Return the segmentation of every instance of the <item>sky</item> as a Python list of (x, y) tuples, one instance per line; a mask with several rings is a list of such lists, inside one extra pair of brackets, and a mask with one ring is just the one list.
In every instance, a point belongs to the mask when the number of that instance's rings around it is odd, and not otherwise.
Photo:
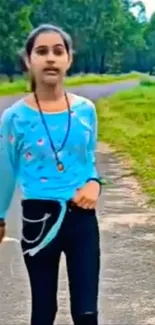
[(155, 0), (142, 0), (145, 5), (146, 9), (147, 17), (149, 18), (154, 11), (155, 13)]

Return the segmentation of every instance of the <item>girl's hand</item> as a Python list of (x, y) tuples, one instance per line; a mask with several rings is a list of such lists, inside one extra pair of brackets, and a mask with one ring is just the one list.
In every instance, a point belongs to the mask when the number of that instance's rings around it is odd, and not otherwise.
[(5, 236), (6, 230), (6, 226), (0, 226), (0, 242), (1, 244)]
[(74, 198), (73, 199), (73, 203), (74, 203), (78, 206), (85, 209), (94, 209), (96, 205), (99, 196), (100, 190), (100, 184), (96, 181), (90, 181), (82, 188), (78, 190)]

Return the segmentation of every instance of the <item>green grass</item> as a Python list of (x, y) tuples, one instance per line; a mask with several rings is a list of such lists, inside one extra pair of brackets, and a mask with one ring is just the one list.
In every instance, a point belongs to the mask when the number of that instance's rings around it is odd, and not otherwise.
[(114, 82), (119, 81), (129, 80), (140, 79), (140, 75), (141, 76), (139, 73), (133, 72), (134, 73), (115, 75), (99, 75), (95, 74), (79, 75), (67, 78), (65, 83), (68, 87), (69, 86), (88, 84), (105, 84)]
[(14, 81), (16, 82), (10, 83), (6, 81), (0, 83), (0, 96), (13, 95), (17, 94), (24, 93), (27, 91), (28, 91), (28, 86), (25, 80), (23, 79), (17, 79), (19, 80)]
[[(78, 86), (86, 84), (104, 84), (122, 81), (125, 80), (131, 80), (140, 79), (141, 74), (134, 72), (133, 73), (127, 74), (117, 75), (119, 76), (111, 75), (98, 75), (92, 74), (82, 75), (78, 75), (71, 77), (67, 77), (65, 80), (65, 84), (67, 87), (74, 86)], [(27, 80), (23, 78), (16, 78), (16, 80), (12, 83), (8, 83), (10, 82), (6, 81), (4, 75), (2, 79), (1, 77), (0, 88), (0, 94), (1, 96), (6, 95), (12, 95), (29, 91), (29, 84)]]
[(141, 184), (144, 191), (150, 195), (150, 202), (155, 203), (155, 88), (140, 86), (132, 90), (121, 92), (108, 99), (100, 99), (97, 103), (97, 109), (99, 121), (99, 139), (109, 144), (119, 152), (126, 156), (130, 160), (134, 175), (137, 177)]
[(143, 77), (140, 82), (140, 85), (143, 86), (151, 87), (155, 87), (155, 77)]

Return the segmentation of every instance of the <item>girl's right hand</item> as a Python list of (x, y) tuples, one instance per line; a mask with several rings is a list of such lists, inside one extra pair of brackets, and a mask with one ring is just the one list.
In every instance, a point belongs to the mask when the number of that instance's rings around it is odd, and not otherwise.
[(6, 226), (0, 226), (0, 242), (1, 244), (5, 236), (6, 230)]

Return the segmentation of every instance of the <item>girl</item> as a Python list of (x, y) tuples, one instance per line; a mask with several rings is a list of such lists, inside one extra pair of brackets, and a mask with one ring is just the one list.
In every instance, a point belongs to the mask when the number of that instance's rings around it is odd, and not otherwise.
[(23, 224), (21, 245), (30, 281), (32, 296), (32, 306), (31, 325), (49, 325), (54, 324), (57, 310), (57, 293), (58, 271), (61, 252), (65, 253), (66, 257), (71, 301), (71, 314), (75, 325), (98, 325), (98, 289), (100, 262), (100, 251), (98, 226), (95, 209), (100, 192), (101, 185), (95, 164), (95, 152), (97, 128), (96, 112), (93, 103), (85, 98), (70, 93), (66, 93), (63, 86), (63, 80), (72, 62), (72, 43), (70, 37), (63, 30), (51, 25), (43, 25), (33, 31), (27, 41), (25, 49), (25, 62), (31, 76), (32, 84), (32, 93), (17, 102), (3, 113), (1, 120), (0, 149), (0, 191), (1, 195), (0, 204), (0, 242), (5, 234), (5, 218), (17, 181), (22, 191)]

